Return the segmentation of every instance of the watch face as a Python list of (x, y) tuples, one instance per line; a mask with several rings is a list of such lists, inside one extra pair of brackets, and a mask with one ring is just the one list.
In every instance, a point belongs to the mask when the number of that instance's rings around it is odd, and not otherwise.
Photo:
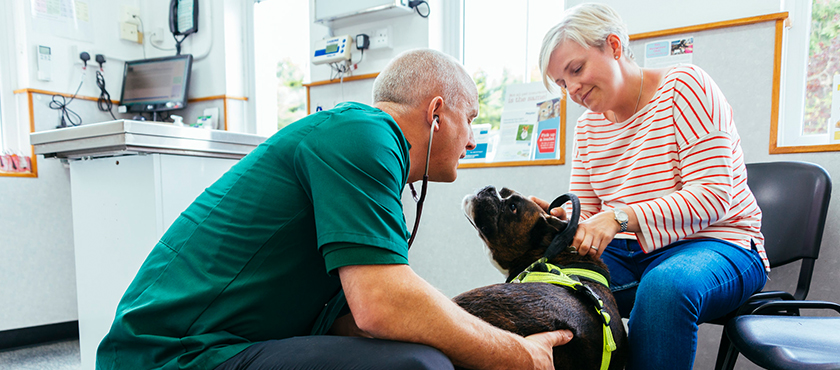
[(629, 220), (629, 218), (627, 214), (623, 211), (619, 210), (615, 210), (615, 219), (621, 222), (625, 222)]

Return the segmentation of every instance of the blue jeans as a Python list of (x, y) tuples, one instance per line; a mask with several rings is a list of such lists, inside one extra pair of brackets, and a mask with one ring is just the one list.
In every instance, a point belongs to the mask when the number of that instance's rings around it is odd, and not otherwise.
[(724, 315), (740, 306), (753, 294), (761, 290), (766, 282), (766, 275), (763, 264), (757, 252), (721, 240), (709, 239), (680, 241), (648, 254), (642, 252), (637, 241), (613, 239), (600, 258), (608, 265), (611, 278), (611, 286), (622, 317), (629, 317), (628, 333), (631, 355), (626, 370), (692, 369), (696, 350), (698, 325)]

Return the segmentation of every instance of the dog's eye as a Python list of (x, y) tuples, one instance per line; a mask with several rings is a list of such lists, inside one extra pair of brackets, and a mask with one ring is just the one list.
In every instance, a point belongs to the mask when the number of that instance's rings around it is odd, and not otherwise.
[(515, 203), (510, 203), (509, 206), (510, 211), (515, 214), (517, 212), (517, 208)]

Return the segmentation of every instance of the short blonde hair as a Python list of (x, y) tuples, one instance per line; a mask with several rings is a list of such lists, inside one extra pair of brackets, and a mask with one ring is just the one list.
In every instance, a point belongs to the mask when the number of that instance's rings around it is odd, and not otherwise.
[(454, 58), (439, 51), (428, 49), (412, 49), (404, 52), (395, 57), (380, 73), (374, 82), (373, 91), (373, 103), (386, 102), (395, 103), (406, 108), (412, 108), (435, 96), (442, 96), (447, 105), (461, 106), (469, 99), (477, 98), (477, 87), (461, 63)]
[(607, 5), (594, 3), (584, 3), (571, 8), (565, 11), (563, 16), (559, 23), (548, 31), (543, 40), (540, 52), (540, 68), (544, 85), (547, 89), (552, 90), (551, 79), (547, 74), (547, 70), (551, 54), (566, 40), (572, 40), (585, 48), (594, 47), (601, 49), (605, 47), (608, 36), (614, 34), (620, 38), (624, 54), (633, 59), (633, 54), (629, 47), (629, 37), (626, 25), (616, 11)]

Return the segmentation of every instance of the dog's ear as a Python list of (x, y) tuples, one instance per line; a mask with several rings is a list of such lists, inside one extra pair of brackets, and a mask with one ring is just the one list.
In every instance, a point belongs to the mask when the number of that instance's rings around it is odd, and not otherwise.
[(564, 230), (568, 224), (568, 222), (547, 214), (543, 214), (537, 222), (532, 230), (532, 238), (533, 244), (542, 248), (547, 248), (550, 244), (556, 234)]

